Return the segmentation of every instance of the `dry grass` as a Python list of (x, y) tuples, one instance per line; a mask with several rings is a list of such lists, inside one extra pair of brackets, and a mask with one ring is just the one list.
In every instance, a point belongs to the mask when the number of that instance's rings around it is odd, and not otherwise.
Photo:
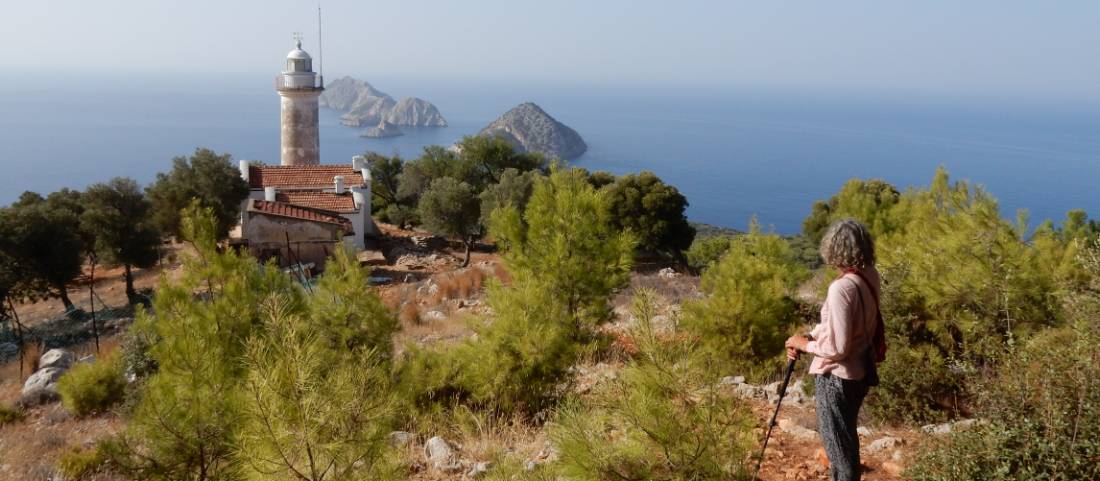
[(435, 480), (466, 479), (463, 472), (446, 473), (430, 468), (425, 457), (423, 445), (428, 438), (439, 436), (448, 441), (455, 449), (458, 459), (467, 462), (490, 462), (497, 467), (507, 460), (522, 462), (545, 456), (549, 446), (545, 430), (523, 417), (502, 417), (476, 412), (464, 407), (459, 407), (442, 422), (422, 427), (424, 432), (418, 433), (416, 442), (409, 444), (403, 453), (406, 465), (424, 467), (413, 470), (408, 479), (420, 481)]

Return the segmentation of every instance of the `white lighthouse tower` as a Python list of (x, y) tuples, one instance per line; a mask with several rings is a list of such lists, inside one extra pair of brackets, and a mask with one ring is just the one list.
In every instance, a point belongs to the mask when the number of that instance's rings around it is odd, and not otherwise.
[(318, 98), (324, 89), (322, 76), (312, 71), (312, 57), (302, 49), (300, 36), (295, 35), (296, 47), (287, 56), (285, 70), (276, 78), (275, 87), (281, 98), (281, 165), (319, 165)]

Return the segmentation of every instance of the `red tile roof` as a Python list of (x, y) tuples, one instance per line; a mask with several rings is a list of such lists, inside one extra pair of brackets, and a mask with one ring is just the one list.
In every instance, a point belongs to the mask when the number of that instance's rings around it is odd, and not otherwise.
[(361, 172), (354, 170), (350, 164), (340, 165), (275, 166), (249, 166), (249, 183), (251, 188), (258, 189), (267, 187), (288, 188), (332, 188), (334, 184), (333, 176), (344, 175), (345, 186), (349, 187), (362, 185), (364, 180)]
[(280, 202), (270, 202), (258, 199), (254, 199), (249, 206), (249, 211), (270, 215), (314, 222), (331, 224), (340, 226), (346, 234), (353, 234), (352, 223), (347, 219), (343, 217), (326, 213), (311, 209)]
[(339, 213), (353, 213), (358, 211), (355, 205), (354, 199), (350, 192), (346, 192), (342, 194), (336, 194), (332, 192), (310, 191), (285, 191), (287, 192), (276, 192), (276, 201), (309, 208)]

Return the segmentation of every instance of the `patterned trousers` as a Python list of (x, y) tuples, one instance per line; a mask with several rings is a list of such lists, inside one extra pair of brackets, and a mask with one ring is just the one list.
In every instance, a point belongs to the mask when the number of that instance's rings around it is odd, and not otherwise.
[(821, 438), (830, 464), (830, 473), (833, 481), (858, 481), (860, 477), (859, 439), (857, 432), (857, 415), (868, 390), (867, 383), (863, 380), (847, 380), (828, 374), (816, 376), (815, 385), (815, 400)]

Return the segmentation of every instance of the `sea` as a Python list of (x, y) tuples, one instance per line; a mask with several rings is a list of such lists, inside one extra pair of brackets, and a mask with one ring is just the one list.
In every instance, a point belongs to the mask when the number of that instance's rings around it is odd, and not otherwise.
[[(1100, 110), (1097, 105), (1064, 100), (1057, 102), (959, 95), (803, 91), (799, 89), (588, 85), (553, 82), (359, 76), (393, 97), (416, 96), (434, 103), (450, 124), (444, 128), (403, 128), (407, 135), (385, 139), (361, 139), (359, 129), (339, 125), (339, 112), (322, 108), (320, 128), (322, 163), (347, 163), (355, 155), (370, 151), (413, 159), (428, 145), (448, 145), (479, 130), (508, 109), (524, 101), (534, 101), (555, 118), (578, 131), (590, 148), (570, 165), (620, 174), (650, 170), (687, 196), (689, 220), (743, 230), (752, 219), (780, 234), (796, 234), (814, 201), (828, 198), (850, 178), (882, 178), (900, 187), (928, 185), (937, 167), (944, 166), (953, 177), (982, 185), (998, 199), (1005, 217), (1015, 219), (1019, 209), (1028, 211), (1032, 227), (1044, 219), (1061, 220), (1069, 209), (1083, 208), (1100, 217)], [(273, 75), (42, 75), (6, 77), (0, 81), (0, 205), (12, 202), (25, 190), (46, 193), (64, 187), (79, 188), (122, 175), (146, 183), (170, 168), (172, 159), (204, 146), (240, 159), (279, 163), (279, 99), (273, 89)]]

